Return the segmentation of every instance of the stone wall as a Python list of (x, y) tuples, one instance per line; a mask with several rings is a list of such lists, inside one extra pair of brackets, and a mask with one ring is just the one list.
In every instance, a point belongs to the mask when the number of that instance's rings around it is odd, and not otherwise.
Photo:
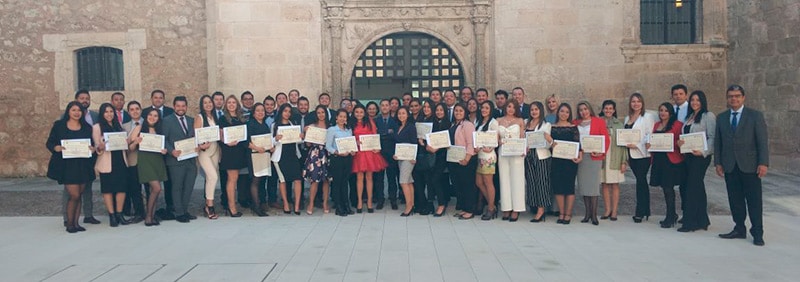
[[(130, 29), (144, 29), (146, 33), (147, 48), (140, 51), (141, 93), (125, 93), (128, 99), (148, 97), (150, 90), (158, 88), (167, 92), (168, 104), (175, 95), (188, 95), (194, 101), (207, 91), (206, 40), (206, 25), (205, 2), (201, 0), (151, 0), (129, 1), (81, 0), (30, 1), (10, 0), (0, 2), (0, 84), (0, 142), (0, 177), (44, 175), (49, 154), (43, 147), (52, 123), (64, 110), (58, 101), (61, 96), (74, 94), (74, 89), (66, 93), (58, 93), (55, 87), (56, 72), (55, 55), (44, 48), (43, 36), (50, 35), (126, 32)], [(92, 108), (96, 109), (101, 103), (109, 100), (109, 93), (97, 93), (93, 95)], [(191, 106), (192, 111), (196, 105), (195, 101)]]
[(729, 1), (728, 19), (728, 30), (731, 42), (728, 58), (728, 81), (742, 85), (747, 91), (746, 105), (763, 111), (769, 128), (771, 159), (771, 168), (788, 171), (800, 165), (800, 92), (800, 24), (800, 3), (796, 1), (780, 0), (742, 1)]

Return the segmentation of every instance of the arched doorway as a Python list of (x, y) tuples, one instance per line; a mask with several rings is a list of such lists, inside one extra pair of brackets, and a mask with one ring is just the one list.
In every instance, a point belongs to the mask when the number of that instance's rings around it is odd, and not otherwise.
[(352, 97), (363, 101), (378, 100), (394, 96), (400, 97), (405, 92), (411, 93), (415, 97), (428, 97), (430, 89), (435, 88), (447, 89), (460, 87), (465, 84), (463, 71), (461, 62), (450, 47), (439, 39), (424, 33), (404, 32), (390, 34), (375, 41), (364, 50), (356, 62), (351, 77), (351, 89)]

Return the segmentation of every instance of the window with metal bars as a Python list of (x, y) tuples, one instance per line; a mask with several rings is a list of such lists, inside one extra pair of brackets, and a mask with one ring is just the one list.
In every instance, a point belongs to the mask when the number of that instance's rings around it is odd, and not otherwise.
[(91, 91), (120, 91), (124, 90), (124, 76), (123, 53), (120, 49), (109, 47), (95, 47), (88, 47), (76, 50), (77, 81), (78, 81), (77, 89), (85, 89)]
[(641, 31), (640, 35), (642, 44), (690, 44), (695, 43), (696, 33), (697, 12), (696, 7), (698, 0), (641, 0), (640, 27)]

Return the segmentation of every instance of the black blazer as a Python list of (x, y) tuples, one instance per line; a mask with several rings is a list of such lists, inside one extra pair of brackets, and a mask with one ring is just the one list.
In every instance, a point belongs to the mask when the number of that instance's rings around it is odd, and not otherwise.
[(522, 108), (520, 112), (520, 116), (524, 119), (529, 119), (530, 117), (530, 105), (528, 104), (522, 104), (521, 106)]
[(715, 165), (721, 165), (726, 173), (731, 173), (736, 165), (741, 171), (745, 173), (755, 173), (759, 165), (769, 166), (769, 154), (768, 133), (766, 124), (762, 112), (744, 106), (735, 131), (735, 134), (731, 128), (731, 109), (727, 110), (719, 114), (717, 118), (715, 139), (714, 142), (714, 160)]
[[(163, 118), (174, 114), (174, 109), (171, 108), (165, 105), (163, 107), (162, 119)], [(154, 106), (153, 108), (155, 108)]]

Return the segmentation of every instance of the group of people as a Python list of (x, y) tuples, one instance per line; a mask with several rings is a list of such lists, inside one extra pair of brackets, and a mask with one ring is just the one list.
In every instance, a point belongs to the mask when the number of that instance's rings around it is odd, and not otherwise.
[[(582, 222), (598, 225), (600, 220), (618, 220), (619, 188), (629, 167), (635, 176), (636, 208), (633, 221), (638, 223), (650, 216), (650, 186), (662, 187), (666, 204), (666, 217), (659, 224), (666, 229), (681, 223), (680, 232), (691, 232), (709, 227), (704, 175), (713, 157), (718, 175), (725, 176), (735, 228), (722, 238), (746, 238), (744, 219), (749, 212), (755, 245), (764, 245), (761, 218), (761, 178), (766, 175), (768, 164), (767, 129), (761, 112), (743, 106), (746, 90), (734, 84), (726, 92), (729, 109), (716, 116), (710, 111), (704, 91), (691, 92), (682, 84), (671, 87), (672, 101), (659, 104), (656, 114), (646, 111), (643, 94), (630, 94), (624, 115), (613, 100), (604, 101), (597, 107), (585, 100), (574, 105), (559, 102), (555, 94), (526, 105), (524, 89), (517, 87), (509, 93), (503, 90), (496, 91), (492, 102), (486, 89), (431, 90), (426, 98), (415, 98), (409, 93), (364, 105), (357, 100), (343, 99), (338, 110), (331, 109), (331, 96), (322, 92), (312, 112), (309, 100), (294, 89), (256, 103), (252, 92), (226, 96), (220, 92), (200, 97), (197, 116), (189, 117), (187, 97), (174, 97), (172, 109), (164, 105), (164, 91), (154, 90), (150, 95), (152, 106), (145, 107), (133, 100), (124, 107), (124, 93), (113, 93), (110, 103), (103, 103), (97, 112), (89, 111), (89, 91), (78, 91), (62, 117), (54, 123), (46, 145), (52, 153), (47, 176), (65, 185), (64, 224), (70, 234), (84, 230), (77, 222), (83, 205), (84, 223), (100, 223), (91, 214), (91, 184), (99, 173), (101, 189), (111, 226), (143, 222), (148, 226), (159, 225), (159, 219), (174, 219), (183, 223), (197, 218), (187, 210), (198, 172), (205, 178), (205, 217), (216, 220), (215, 188), (221, 186), (220, 202), (227, 216), (242, 217), (238, 208), (250, 208), (256, 216), (267, 216), (270, 208), (282, 209), (284, 214), (313, 214), (315, 207), (342, 216), (383, 209), (386, 198), (394, 211), (405, 203), (401, 216), (422, 215), (444, 216), (452, 196), (457, 197), (454, 216), (465, 221), (478, 216), (483, 220), (501, 219), (514, 222), (528, 209), (534, 214), (531, 222), (544, 222), (547, 215), (558, 215), (558, 224), (571, 224), (575, 195), (581, 195), (586, 210)], [(448, 159), (447, 148), (435, 148), (417, 133), (416, 123), (430, 123), (432, 132), (446, 131), (452, 144), (467, 151), (461, 160)], [(580, 142), (582, 136), (603, 136), (603, 150), (590, 152), (579, 151), (575, 158), (557, 158), (551, 151), (562, 142)], [(220, 140), (196, 144), (196, 157), (185, 158), (174, 142), (196, 137), (194, 130), (219, 126)], [(282, 142), (280, 126), (300, 126), (300, 139), (311, 126), (326, 130), (325, 143), (303, 142)], [(542, 132), (547, 146), (530, 148), (520, 155), (499, 154), (509, 139), (525, 139), (528, 132)], [(339, 139), (352, 136), (358, 140), (365, 135), (380, 135), (380, 150), (339, 151)], [(62, 158), (63, 140), (90, 139), (91, 158)], [(705, 132), (706, 148), (681, 154), (682, 134)], [(673, 151), (650, 152), (650, 135), (658, 133), (673, 133)], [(162, 151), (138, 151), (142, 139), (140, 132), (164, 136)], [(108, 133), (127, 132), (127, 149), (106, 151)], [(637, 142), (617, 146), (617, 131), (621, 129), (639, 129), (642, 133)], [(223, 140), (224, 128), (246, 125), (246, 141)], [(395, 155), (395, 144), (417, 144), (416, 159), (406, 160)], [(477, 146), (475, 132), (496, 133), (498, 147)], [(252, 161), (262, 153), (271, 161), (270, 174), (257, 174)], [(253, 141), (251, 137), (272, 134), (271, 148)], [(156, 213), (156, 201), (164, 188), (166, 209)], [(679, 187), (682, 219), (678, 219), (675, 186)], [(603, 195), (604, 213), (598, 217), (598, 198)], [(310, 187), (304, 196), (306, 181)]]

